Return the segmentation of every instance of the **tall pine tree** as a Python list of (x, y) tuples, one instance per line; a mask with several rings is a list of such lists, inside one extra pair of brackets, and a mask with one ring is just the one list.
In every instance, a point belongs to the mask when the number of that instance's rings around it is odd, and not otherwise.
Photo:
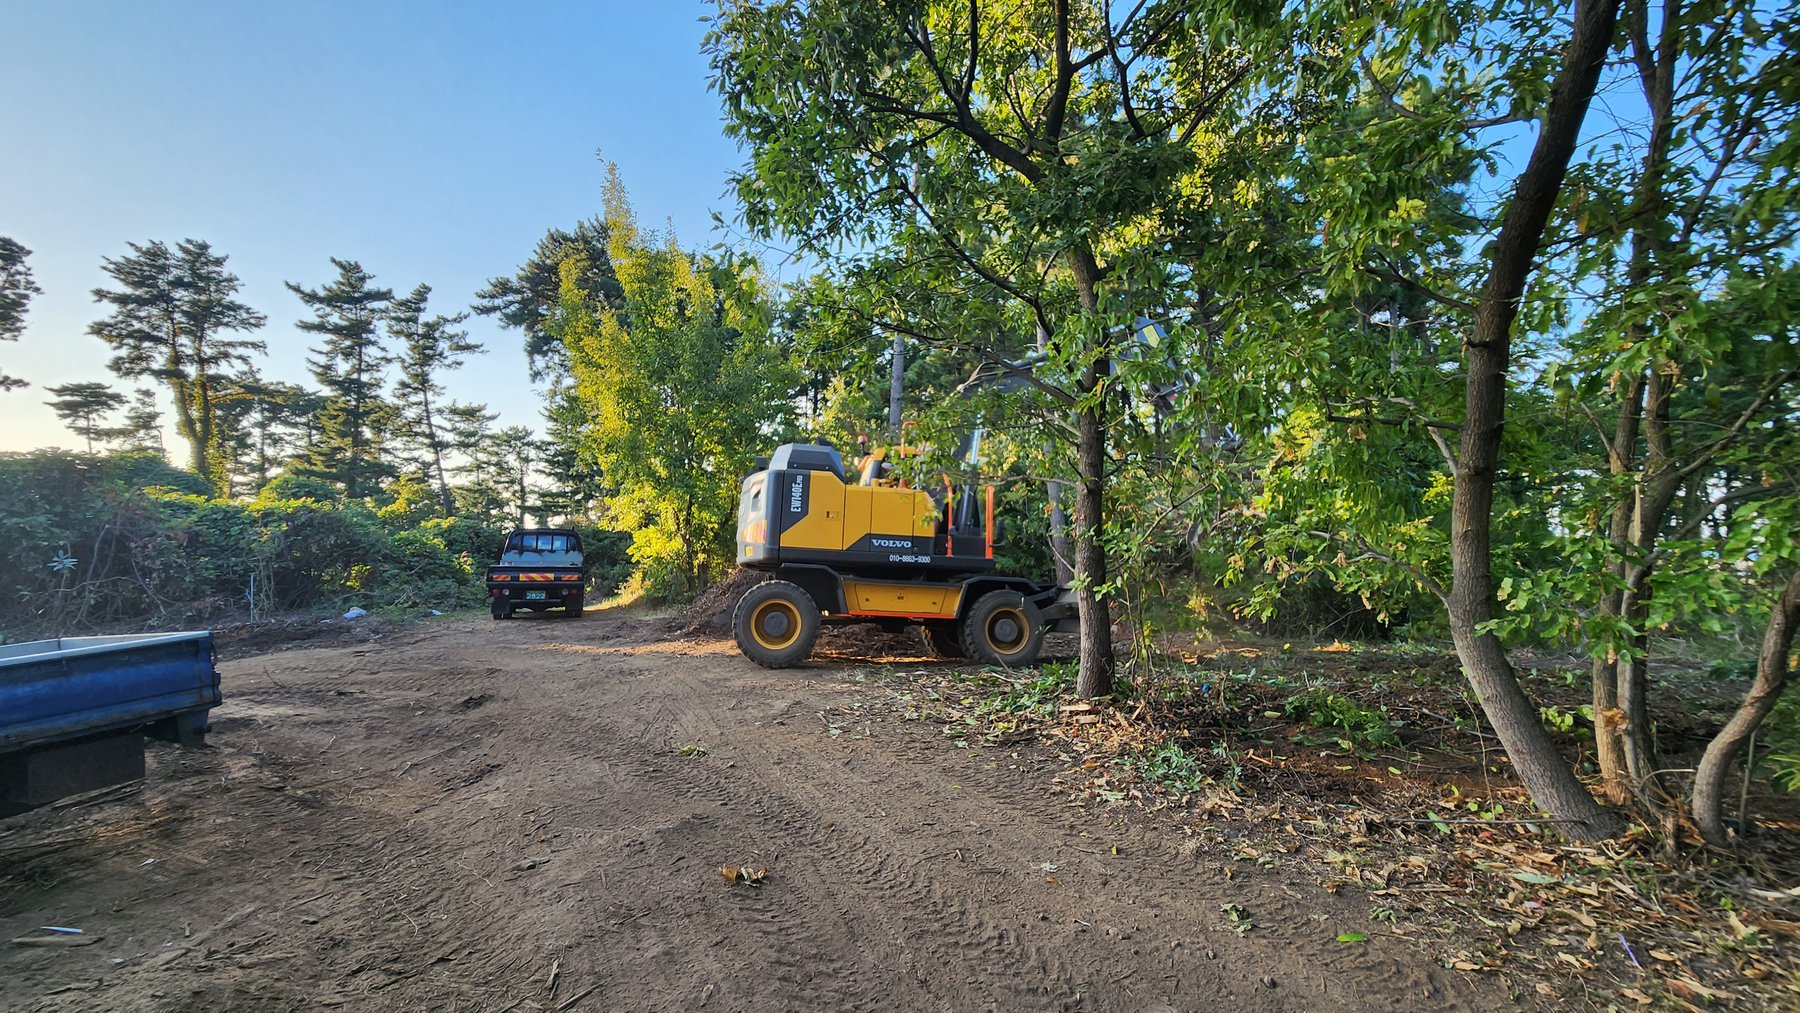
[(550, 229), (538, 243), (531, 256), (512, 277), (497, 277), (476, 294), (475, 313), (485, 316), (497, 316), (504, 326), (518, 329), (524, 334), (527, 359), (533, 381), (541, 381), (568, 374), (567, 356), (563, 345), (549, 324), (562, 298), (565, 262), (574, 265), (571, 282), (592, 301), (617, 311), (622, 310), (623, 291), (610, 259), (607, 225), (601, 218), (580, 221), (572, 230)]
[[(0, 236), (0, 341), (17, 341), (23, 332), (25, 316), (31, 297), (42, 292), (35, 283), (26, 260), (31, 251), (9, 237)], [(0, 392), (27, 386), (26, 381), (8, 376), (0, 370)]]
[(339, 484), (351, 500), (372, 495), (392, 471), (380, 456), (381, 442), (392, 411), (382, 394), (385, 368), (395, 360), (382, 343), (379, 325), (393, 300), (392, 290), (373, 286), (374, 277), (357, 262), (331, 258), (339, 276), (315, 291), (292, 282), (285, 283), (315, 315), (296, 324), (301, 330), (323, 339), (308, 361), (312, 376), (324, 388), (327, 401), (320, 418), (321, 434), (303, 462), (303, 471)]
[(602, 470), (583, 441), (583, 434), (589, 422), (588, 412), (575, 383), (557, 379), (546, 392), (542, 416), (545, 420), (546, 443), (541, 465), (549, 486), (541, 497), (547, 511), (570, 518), (594, 519), (608, 492)]
[(207, 242), (186, 238), (173, 249), (160, 241), (129, 245), (129, 256), (103, 259), (103, 268), (120, 287), (93, 289), (95, 301), (112, 306), (113, 314), (91, 325), (88, 332), (106, 341), (117, 352), (109, 365), (121, 378), (150, 378), (164, 381), (172, 392), (178, 431), (190, 443), (190, 467), (222, 495), (229, 490), (229, 439), (218, 405), (219, 392), (230, 384), (234, 369), (249, 364), (251, 354), (267, 351), (263, 342), (229, 335), (255, 331), (264, 325), (266, 317), (234, 298), (242, 283), (225, 268), (228, 257), (215, 253)]
[(54, 396), (55, 400), (45, 402), (70, 429), (84, 437), (88, 454), (93, 454), (95, 437), (104, 438), (107, 431), (102, 423), (105, 417), (125, 404), (125, 396), (114, 391), (106, 383), (89, 381), (46, 387), (44, 391)]
[(126, 408), (123, 420), (120, 425), (108, 428), (98, 434), (124, 452), (155, 454), (160, 458), (166, 456), (161, 423), (162, 411), (157, 407), (154, 390), (140, 388), (134, 391), (130, 407)]
[(316, 417), (322, 410), (326, 399), (301, 385), (265, 378), (253, 366), (236, 378), (229, 393), (221, 399), (221, 406), (230, 422), (233, 474), (247, 491), (257, 491), (282, 468), (305, 455), (305, 451), (313, 445), (317, 424)]
[(464, 356), (483, 349), (458, 327), (468, 314), (425, 316), (430, 286), (420, 285), (411, 293), (394, 301), (388, 313), (388, 332), (401, 346), (399, 358), (400, 376), (393, 395), (397, 406), (396, 437), (429, 480), (433, 481), (445, 516), (455, 513), (454, 501), (447, 479), (444, 459), (452, 440), (445, 415), (447, 406), (439, 378), (444, 371), (459, 367)]

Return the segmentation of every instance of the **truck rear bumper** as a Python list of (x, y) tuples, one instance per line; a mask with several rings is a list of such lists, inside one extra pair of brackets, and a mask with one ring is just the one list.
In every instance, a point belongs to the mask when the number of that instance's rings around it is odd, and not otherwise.
[(582, 596), (582, 586), (576, 583), (558, 584), (545, 584), (538, 586), (501, 584), (488, 586), (488, 597), (492, 599), (506, 602), (515, 608), (527, 608), (562, 604), (566, 599)]

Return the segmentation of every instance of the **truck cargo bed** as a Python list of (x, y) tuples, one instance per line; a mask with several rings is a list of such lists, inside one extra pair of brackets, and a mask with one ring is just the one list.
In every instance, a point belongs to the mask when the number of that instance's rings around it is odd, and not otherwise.
[(66, 638), (0, 646), (0, 816), (42, 804), (62, 795), (130, 780), (143, 775), (141, 740), (146, 734), (194, 746), (203, 744), (209, 710), (222, 701), (210, 631), (161, 634)]

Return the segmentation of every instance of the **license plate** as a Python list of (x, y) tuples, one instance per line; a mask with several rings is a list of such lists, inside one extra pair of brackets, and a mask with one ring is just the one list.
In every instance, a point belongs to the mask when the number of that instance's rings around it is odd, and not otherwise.
[(548, 592), (539, 590), (525, 592), (525, 600), (532, 601), (539, 601), (546, 600)]

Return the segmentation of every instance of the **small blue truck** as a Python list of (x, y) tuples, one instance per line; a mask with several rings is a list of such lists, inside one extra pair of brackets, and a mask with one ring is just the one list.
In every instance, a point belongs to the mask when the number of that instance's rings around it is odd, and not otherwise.
[(0, 818), (32, 809), (66, 796), (142, 778), (145, 772), (143, 743), (145, 734), (191, 746), (203, 745), (210, 709), (221, 702), (220, 680), (214, 665), (213, 635), (208, 631), (139, 635), (80, 637), (0, 645)]

